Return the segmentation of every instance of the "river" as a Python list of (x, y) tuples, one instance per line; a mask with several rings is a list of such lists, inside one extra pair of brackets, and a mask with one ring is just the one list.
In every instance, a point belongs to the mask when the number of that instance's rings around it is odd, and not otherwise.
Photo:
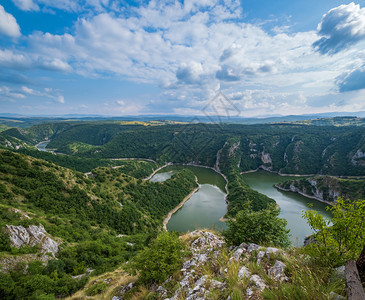
[(183, 207), (173, 214), (167, 225), (167, 230), (171, 230), (184, 232), (202, 228), (208, 228), (220, 230), (226, 228), (225, 223), (218, 220), (226, 214), (225, 187), (226, 182), (224, 178), (213, 170), (206, 168), (190, 166), (181, 166), (175, 165), (173, 166), (168, 166), (152, 177), (150, 181), (155, 182), (161, 182), (168, 179), (179, 170), (185, 168), (190, 169), (197, 177), (200, 188), (184, 205)]
[(274, 199), (281, 209), (280, 217), (285, 218), (288, 222), (287, 227), (290, 231), (291, 236), (290, 237), (291, 241), (294, 246), (302, 246), (305, 236), (310, 235), (312, 232), (309, 226), (304, 218), (302, 218), (302, 212), (306, 210), (311, 209), (308, 204), (312, 206), (312, 208), (327, 218), (331, 218), (331, 214), (326, 209), (327, 205), (319, 201), (305, 197), (296, 193), (277, 190), (274, 185), (280, 182), (290, 179), (296, 179), (299, 177), (285, 176), (279, 176), (279, 175), (263, 171), (260, 171), (252, 173), (247, 173), (242, 175), (251, 188)]
[(40, 151), (49, 152), (53, 152), (47, 149), (46, 148), (50, 141), (43, 141), (45, 142), (41, 142), (36, 145), (36, 148)]

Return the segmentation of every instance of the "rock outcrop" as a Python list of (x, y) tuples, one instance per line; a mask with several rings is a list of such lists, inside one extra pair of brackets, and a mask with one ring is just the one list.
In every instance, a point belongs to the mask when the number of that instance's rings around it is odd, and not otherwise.
[(46, 253), (50, 252), (54, 256), (58, 252), (59, 248), (59, 244), (55, 240), (51, 239), (41, 223), (39, 226), (31, 225), (27, 228), (22, 226), (6, 225), (4, 229), (4, 232), (9, 234), (11, 246), (19, 248), (25, 245), (30, 247), (35, 246), (39, 246), (41, 253)]
[[(288, 280), (284, 273), (286, 267), (283, 262), (276, 260), (274, 265), (269, 263), (272, 256), (278, 257), (280, 253), (283, 254), (282, 250), (270, 247), (266, 248), (261, 247), (255, 244), (249, 244), (243, 243), (239, 246), (234, 248), (230, 247), (227, 260), (227, 265), (221, 266), (217, 265), (217, 261), (220, 261), (225, 255), (226, 248), (223, 238), (210, 232), (198, 230), (189, 234), (184, 238), (189, 240), (190, 252), (193, 254), (184, 262), (180, 271), (182, 279), (176, 284), (180, 287), (167, 299), (168, 292), (168, 288), (171, 278), (156, 289), (161, 299), (169, 300), (182, 299), (192, 300), (203, 299), (208, 299), (219, 296), (226, 295), (224, 299), (230, 299), (228, 291), (229, 287), (228, 281), (235, 275), (246, 287), (245, 295), (249, 299), (254, 299), (268, 286), (263, 277), (254, 270), (249, 270), (249, 264), (254, 258), (264, 271), (275, 280), (281, 281)], [(213, 273), (205, 274), (206, 266), (214, 266), (215, 270)], [(232, 270), (238, 273), (232, 274)]]

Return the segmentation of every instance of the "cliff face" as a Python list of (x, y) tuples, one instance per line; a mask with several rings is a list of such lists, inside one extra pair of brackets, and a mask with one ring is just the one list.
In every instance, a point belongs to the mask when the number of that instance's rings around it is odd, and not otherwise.
[(36, 226), (32, 225), (27, 228), (22, 226), (6, 225), (4, 229), (4, 232), (9, 234), (11, 246), (18, 248), (24, 246), (28, 246), (30, 247), (39, 245), (41, 253), (46, 253), (50, 252), (54, 256), (58, 251), (59, 245), (56, 241), (49, 237), (43, 226), (43, 225)]
[(277, 185), (277, 188), (288, 191), (299, 193), (305, 196), (314, 198), (323, 201), (336, 201), (340, 197), (347, 199), (353, 200), (358, 199), (363, 199), (365, 196), (365, 179), (346, 179), (338, 178), (327, 176), (317, 176), (309, 178), (285, 181)]

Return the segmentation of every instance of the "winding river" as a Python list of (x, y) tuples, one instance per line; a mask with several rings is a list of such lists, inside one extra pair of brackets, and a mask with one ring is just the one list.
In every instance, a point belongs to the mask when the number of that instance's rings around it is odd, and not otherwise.
[(185, 168), (190, 169), (197, 177), (200, 188), (184, 205), (183, 207), (173, 214), (167, 225), (167, 230), (181, 231), (183, 232), (190, 231), (201, 228), (210, 228), (220, 230), (226, 228), (225, 223), (220, 221), (220, 218), (224, 216), (226, 212), (225, 191), (225, 186), (226, 182), (224, 178), (213, 170), (207, 168), (190, 166), (175, 166), (168, 166), (152, 177), (150, 181), (155, 182), (161, 182), (168, 179), (179, 170)]
[(258, 172), (248, 173), (242, 175), (251, 188), (274, 199), (280, 207), (281, 210), (280, 217), (287, 219), (287, 228), (290, 229), (290, 237), (291, 241), (294, 246), (302, 246), (305, 236), (310, 235), (312, 232), (305, 219), (302, 218), (302, 212), (310, 209), (314, 209), (327, 218), (331, 218), (331, 214), (326, 209), (327, 205), (319, 201), (305, 197), (296, 193), (277, 190), (274, 185), (280, 182), (294, 178), (291, 176), (283, 176), (263, 171), (256, 171)]
[[(226, 228), (226, 223), (219, 221), (226, 214), (226, 204), (225, 200), (226, 194), (225, 188), (226, 182), (222, 176), (213, 170), (208, 168), (192, 166), (172, 165), (164, 168), (154, 175), (150, 180), (152, 182), (162, 182), (170, 178), (179, 170), (185, 168), (189, 169), (194, 172), (198, 180), (200, 187), (183, 206), (183, 207), (173, 214), (167, 225), (167, 230), (171, 230), (184, 232), (202, 228), (210, 228), (220, 230)], [(287, 219), (287, 228), (290, 229), (290, 238), (293, 245), (298, 246), (302, 245), (305, 237), (311, 234), (312, 232), (305, 219), (302, 218), (303, 211), (310, 209), (314, 209), (327, 218), (331, 218), (331, 214), (326, 209), (327, 205), (314, 199), (310, 199), (295, 193), (277, 190), (274, 185), (280, 182), (294, 178), (291, 176), (283, 176), (263, 171), (242, 174), (245, 180), (251, 188), (274, 199), (280, 207), (281, 210), (280, 217)], [(50, 141), (44, 141), (35, 146), (41, 151), (51, 151), (45, 148)]]
[[(176, 173), (179, 169), (188, 168), (194, 172), (198, 179), (201, 188), (173, 215), (167, 224), (167, 229), (172, 230), (185, 232), (194, 230), (200, 228), (212, 228), (220, 230), (226, 228), (226, 224), (218, 220), (226, 213), (225, 192), (225, 181), (222, 176), (210, 169), (200, 167), (182, 166), (173, 165), (164, 168), (150, 179), (154, 182), (161, 182), (167, 180)], [(303, 211), (310, 209), (314, 209), (327, 218), (331, 218), (330, 214), (326, 209), (327, 205), (314, 199), (310, 199), (295, 193), (279, 191), (273, 186), (277, 183), (294, 178), (290, 176), (283, 176), (263, 171), (259, 171), (242, 175), (251, 188), (274, 199), (280, 207), (281, 211), (280, 216), (288, 221), (287, 227), (290, 231), (290, 237), (291, 241), (294, 246), (301, 246), (306, 236), (311, 234), (312, 232), (305, 219), (302, 218)]]

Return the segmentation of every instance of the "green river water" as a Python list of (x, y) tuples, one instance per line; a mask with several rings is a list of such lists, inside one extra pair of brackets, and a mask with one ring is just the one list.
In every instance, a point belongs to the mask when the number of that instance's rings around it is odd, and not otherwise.
[[(167, 229), (184, 232), (202, 228), (210, 228), (220, 230), (226, 228), (226, 224), (218, 220), (226, 214), (226, 204), (225, 200), (226, 194), (225, 188), (226, 182), (222, 176), (211, 169), (201, 167), (172, 165), (164, 168), (158, 173), (153, 176), (150, 181), (155, 182), (161, 182), (167, 180), (179, 170), (185, 168), (192, 170), (197, 177), (201, 188), (173, 215), (167, 225)], [(302, 216), (303, 211), (310, 209), (310, 206), (326, 217), (331, 219), (331, 215), (326, 209), (327, 205), (314, 199), (310, 199), (295, 193), (279, 191), (273, 186), (278, 183), (293, 178), (292, 176), (283, 176), (263, 171), (241, 174), (251, 188), (274, 199), (281, 209), (280, 217), (285, 218), (288, 222), (287, 227), (290, 231), (290, 239), (294, 246), (302, 246), (305, 236), (312, 234), (311, 230)], [(45, 148), (50, 141), (45, 141), (36, 146), (41, 151), (50, 151)]]
[[(225, 181), (222, 176), (210, 169), (198, 167), (186, 166), (173, 166), (165, 167), (150, 180), (160, 182), (168, 179), (181, 168), (187, 168), (193, 171), (197, 177), (198, 181), (201, 186), (200, 190), (191, 197), (171, 218), (167, 225), (167, 230), (172, 230), (185, 232), (201, 228), (212, 228), (220, 230), (226, 228), (226, 224), (218, 220), (226, 213), (225, 192)], [(302, 245), (305, 237), (312, 233), (311, 230), (302, 216), (303, 211), (310, 209), (309, 205), (326, 217), (331, 218), (330, 214), (326, 209), (327, 204), (290, 192), (283, 192), (276, 189), (274, 185), (282, 181), (294, 178), (289, 176), (283, 176), (263, 171), (244, 174), (242, 175), (251, 188), (260, 192), (274, 199), (280, 207), (281, 211), (280, 216), (288, 221), (287, 227), (290, 231), (290, 238), (293, 245), (298, 246)]]

